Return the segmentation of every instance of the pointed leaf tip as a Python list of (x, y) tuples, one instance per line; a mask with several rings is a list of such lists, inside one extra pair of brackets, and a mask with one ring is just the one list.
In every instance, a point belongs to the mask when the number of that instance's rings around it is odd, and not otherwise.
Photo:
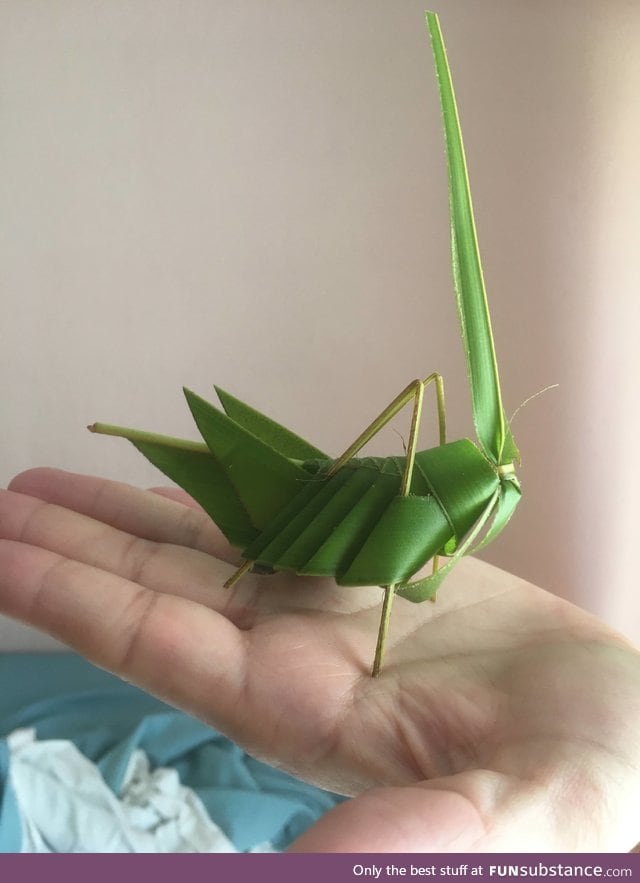
[(503, 410), (494, 343), (481, 263), (462, 136), (452, 79), (438, 17), (435, 13), (426, 12), (426, 20), (432, 47), (444, 126), (449, 183), (449, 195), (451, 222), (451, 244), (454, 284), (472, 397), (474, 421), (479, 441), (486, 455), (498, 465), (516, 449)]

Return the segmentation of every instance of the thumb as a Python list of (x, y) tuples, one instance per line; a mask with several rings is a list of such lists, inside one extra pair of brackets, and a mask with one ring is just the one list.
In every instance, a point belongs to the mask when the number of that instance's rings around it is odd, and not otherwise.
[(432, 787), (434, 783), (422, 783), (405, 787), (383, 788), (373, 789), (334, 808), (326, 814), (289, 847), (288, 852), (320, 852), (335, 853), (344, 852), (383, 853), (404, 852), (462, 852), (471, 850), (485, 838), (485, 827), (479, 812), (469, 799), (456, 791)]

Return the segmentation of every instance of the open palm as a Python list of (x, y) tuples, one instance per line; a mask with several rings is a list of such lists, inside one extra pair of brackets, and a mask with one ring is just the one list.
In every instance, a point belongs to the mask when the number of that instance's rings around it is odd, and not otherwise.
[(640, 785), (640, 656), (624, 639), (578, 608), (487, 564), (466, 558), (447, 580), (435, 605), (396, 601), (384, 670), (376, 680), (369, 676), (380, 605), (380, 589), (339, 589), (331, 580), (248, 574), (232, 591), (221, 588), (237, 560), (211, 521), (179, 491), (151, 493), (100, 479), (43, 469), (22, 474), (0, 496), (0, 610), (53, 634), (92, 660), (220, 729), (254, 755), (319, 785), (356, 797), (325, 815), (294, 847), (312, 851), (625, 851), (635, 843), (635, 806)]

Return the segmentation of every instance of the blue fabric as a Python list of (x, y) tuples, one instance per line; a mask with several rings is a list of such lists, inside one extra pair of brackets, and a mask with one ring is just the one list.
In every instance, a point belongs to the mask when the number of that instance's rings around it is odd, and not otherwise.
[(14, 852), (18, 851), (21, 838), (21, 829), (18, 809), (14, 794), (8, 781), (9, 753), (6, 743), (0, 739), (0, 853)]
[(34, 727), (38, 739), (68, 739), (97, 766), (110, 788), (117, 793), (133, 750), (144, 749), (153, 766), (174, 767), (182, 783), (196, 791), (212, 819), (241, 852), (268, 841), (277, 849), (283, 849), (342, 798), (313, 787), (253, 759), (221, 734), (96, 667), (72, 653), (0, 654), (0, 852), (20, 851), (20, 827), (18, 811), (8, 780), (8, 753), (5, 737), (16, 728)]

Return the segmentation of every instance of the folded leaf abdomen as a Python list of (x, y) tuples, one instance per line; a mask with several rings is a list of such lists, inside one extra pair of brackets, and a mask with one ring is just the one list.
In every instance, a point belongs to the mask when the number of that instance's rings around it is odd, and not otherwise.
[(339, 586), (406, 583), (434, 554), (452, 551), (472, 526), (499, 483), (496, 472), (476, 447), (467, 439), (418, 453), (409, 495), (401, 496), (400, 491), (404, 462), (403, 457), (353, 459), (333, 475), (325, 475), (331, 461), (308, 463), (308, 478), (268, 526), (242, 551), (245, 558), (273, 568), (305, 575), (334, 576)]

